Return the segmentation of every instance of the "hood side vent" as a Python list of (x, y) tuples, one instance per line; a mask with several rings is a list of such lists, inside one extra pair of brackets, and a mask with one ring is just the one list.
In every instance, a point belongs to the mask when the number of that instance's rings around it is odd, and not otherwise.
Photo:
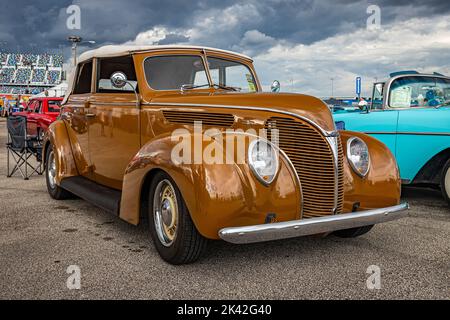
[(194, 125), (194, 121), (201, 121), (203, 126), (224, 127), (232, 127), (235, 121), (235, 117), (230, 114), (215, 113), (205, 112), (188, 112), (180, 111), (162, 110), (163, 114), (166, 120), (171, 123)]

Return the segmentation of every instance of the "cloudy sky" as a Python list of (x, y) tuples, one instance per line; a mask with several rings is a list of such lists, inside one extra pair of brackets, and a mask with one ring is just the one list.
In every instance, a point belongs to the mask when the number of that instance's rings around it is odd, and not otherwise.
[[(364, 93), (368, 94), (372, 81), (385, 79), (390, 72), (401, 70), (435, 71), (450, 74), (450, 0), (434, 0), (261, 0), (234, 1), (230, 0), (196, 1), (181, 0), (171, 1), (131, 0), (43, 0), (37, 1), (13, 0), (1, 0), (0, 37), (0, 49), (7, 51), (40, 51), (63, 52), (67, 60), (70, 56), (69, 44), (65, 39), (72, 34), (80, 35), (86, 40), (96, 40), (96, 45), (129, 43), (146, 44), (168, 44), (179, 43), (209, 46), (241, 52), (253, 56), (261, 82), (267, 90), (274, 78), (281, 82), (283, 91), (292, 91), (330, 97), (333, 83), (335, 97), (355, 95), (354, 80), (356, 76), (362, 76)], [(81, 11), (81, 30), (69, 30), (66, 23), (69, 16), (65, 10), (72, 4), (78, 5)], [(373, 5), (378, 6), (381, 16), (379, 28), (373, 26)], [(90, 49), (84, 45), (80, 51)]]

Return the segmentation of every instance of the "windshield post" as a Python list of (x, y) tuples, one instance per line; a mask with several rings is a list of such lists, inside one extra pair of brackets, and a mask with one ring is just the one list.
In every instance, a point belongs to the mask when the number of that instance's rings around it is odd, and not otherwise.
[(209, 84), (210, 89), (213, 89), (213, 83), (210, 72), (208, 60), (208, 57), (205, 49), (203, 47), (202, 52), (202, 57), (204, 64), (207, 77)]

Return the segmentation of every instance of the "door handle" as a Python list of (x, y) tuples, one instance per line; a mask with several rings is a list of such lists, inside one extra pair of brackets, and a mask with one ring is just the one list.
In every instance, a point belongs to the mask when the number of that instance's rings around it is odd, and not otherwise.
[(96, 115), (92, 113), (87, 113), (84, 115), (88, 118), (94, 118)]

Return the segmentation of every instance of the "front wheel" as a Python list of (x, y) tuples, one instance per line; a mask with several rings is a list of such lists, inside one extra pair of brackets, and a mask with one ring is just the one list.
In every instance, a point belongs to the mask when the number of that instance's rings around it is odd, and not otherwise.
[(152, 181), (149, 193), (148, 213), (149, 217), (149, 226), (151, 235), (156, 248), (161, 257), (166, 261), (175, 265), (186, 264), (194, 262), (199, 258), (206, 247), (207, 241), (197, 230), (191, 218), (185, 203), (179, 190), (174, 181), (164, 172), (157, 173)]
[(444, 199), (448, 202), (448, 203), (450, 207), (450, 158), (445, 165), (442, 172), (441, 181), (441, 188)]
[(52, 145), (49, 145), (46, 152), (45, 172), (46, 178), (46, 183), (48, 192), (51, 197), (56, 200), (62, 200), (67, 199), (72, 197), (72, 194), (58, 186), (56, 182), (57, 165), (54, 151)]

